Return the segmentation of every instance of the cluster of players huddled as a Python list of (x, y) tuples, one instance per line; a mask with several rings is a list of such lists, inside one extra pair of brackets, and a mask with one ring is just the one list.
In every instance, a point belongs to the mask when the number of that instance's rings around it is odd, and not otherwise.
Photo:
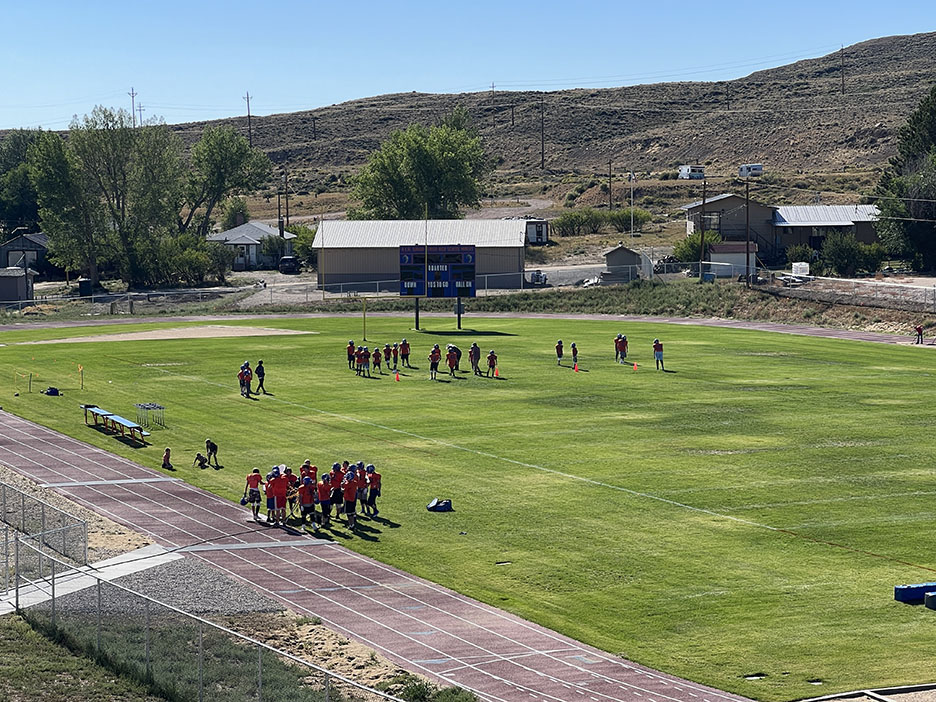
[[(371, 369), (382, 376), (384, 367), (390, 373), (397, 373), (401, 367), (414, 368), (410, 363), (411, 346), (404, 337), (400, 342), (384, 344), (383, 349), (377, 344), (372, 352), (368, 346), (357, 345), (350, 339), (346, 348), (348, 367), (360, 376), (371, 377)], [(430, 379), (437, 379), (439, 364), (444, 360), (451, 376), (460, 371), (460, 367), (463, 351), (454, 344), (447, 345), (444, 356), (439, 344), (435, 344), (430, 351), (427, 359), (430, 364)], [(487, 370), (486, 375), (480, 368), (482, 352), (477, 343), (472, 343), (468, 350), (468, 360), (475, 375), (485, 376), (497, 375), (497, 356), (492, 348), (486, 356)]]
[(381, 493), (381, 475), (371, 463), (365, 466), (362, 461), (352, 465), (347, 461), (333, 464), (331, 471), (318, 474), (318, 468), (307, 459), (300, 468), (298, 476), (286, 465), (275, 466), (264, 477), (257, 467), (247, 476), (242, 504), (251, 506), (254, 521), (261, 521), (260, 509), (266, 496), (266, 522), (275, 526), (294, 524), (303, 527), (307, 524), (317, 531), (331, 526), (332, 514), (337, 521), (343, 514), (349, 528), (356, 528), (357, 507), (360, 503), (362, 516), (375, 517), (379, 514), (376, 502)]

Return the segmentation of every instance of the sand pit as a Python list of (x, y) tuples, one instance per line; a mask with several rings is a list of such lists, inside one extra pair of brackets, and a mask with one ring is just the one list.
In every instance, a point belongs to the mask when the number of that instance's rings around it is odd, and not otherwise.
[(318, 332), (300, 331), (287, 329), (224, 325), (202, 325), (200, 326), (175, 327), (134, 332), (125, 332), (24, 342), (19, 343), (26, 345), (32, 344), (77, 343), (108, 341), (132, 341), (186, 339), (200, 339), (234, 337), (313, 334)]

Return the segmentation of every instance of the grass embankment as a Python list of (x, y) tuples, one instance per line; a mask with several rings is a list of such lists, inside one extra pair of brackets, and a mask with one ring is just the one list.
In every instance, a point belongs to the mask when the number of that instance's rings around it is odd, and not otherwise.
[[(360, 318), (235, 320), (228, 323), (311, 331), (308, 335), (24, 345), (15, 342), (88, 335), (89, 328), (22, 330), (6, 333), (0, 360), (0, 378), (27, 371), (65, 390), (65, 398), (5, 392), (4, 408), (155, 468), (165, 445), (173, 447), (180, 477), (232, 500), (240, 499), (249, 469), (310, 458), (320, 466), (342, 459), (374, 461), (384, 474), (385, 492), (379, 521), (365, 521), (356, 535), (338, 525), (328, 538), (603, 648), (699, 681), (765, 700), (790, 699), (825, 691), (927, 681), (931, 676), (928, 649), (934, 613), (892, 602), (892, 585), (931, 579), (935, 559), (932, 473), (924, 458), (936, 453), (936, 414), (927, 380), (936, 377), (936, 356), (930, 350), (691, 326), (582, 320), (469, 317), (460, 334), (451, 319), (428, 318), (421, 333), (409, 329), (409, 318), (368, 318), (369, 345), (410, 338), (418, 370), (367, 380), (348, 372), (343, 350), (348, 338), (360, 338)], [(166, 404), (168, 429), (154, 432), (153, 445), (136, 450), (83, 425), (77, 402), (91, 402), (124, 415), (142, 400)], [(424, 358), (431, 344), (457, 341), (465, 349), (473, 340), (500, 355), (500, 380), (461, 375), (431, 384)], [(264, 359), (271, 396), (240, 399), (233, 374), (244, 359)], [(189, 461), (208, 435), (220, 444), (221, 471), (193, 469)], [(557, 337), (581, 347), (581, 372), (557, 366), (552, 348)], [(611, 339), (626, 332), (638, 370), (613, 363)], [(664, 340), (668, 373), (655, 372), (649, 345), (654, 336)], [(452, 497), (456, 511), (446, 516), (425, 512), (432, 497)], [(78, 390), (73, 371), (84, 365), (85, 391)]]
[(66, 648), (53, 643), (36, 632), (20, 617), (14, 615), (0, 616), (0, 698), (8, 702), (60, 702), (65, 699), (71, 702), (161, 702), (162, 698), (148, 694), (143, 687), (123, 678), (87, 659), (73, 654)]

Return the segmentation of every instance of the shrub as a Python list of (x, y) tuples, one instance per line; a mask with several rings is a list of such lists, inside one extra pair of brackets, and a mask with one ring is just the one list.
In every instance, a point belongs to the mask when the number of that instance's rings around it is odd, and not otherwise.
[(787, 262), (791, 264), (795, 262), (813, 262), (817, 257), (817, 252), (809, 246), (805, 244), (795, 244), (786, 248), (786, 256)]
[[(607, 219), (617, 232), (631, 231), (631, 208), (623, 208), (607, 213)], [(652, 219), (650, 212), (640, 208), (633, 208), (633, 224), (635, 229), (640, 229)]]
[(584, 208), (579, 210), (583, 225), (584, 230), (590, 233), (595, 234), (599, 232), (605, 223), (605, 214), (593, 208)]
[(561, 236), (576, 236), (581, 234), (584, 224), (579, 209), (563, 213), (551, 221), (551, 229), (556, 232)]
[(297, 236), (293, 243), (294, 253), (301, 262), (307, 265), (314, 266), (317, 264), (317, 251), (314, 246), (314, 241), (317, 229), (301, 225), (292, 225), (286, 229)]
[(852, 276), (864, 263), (864, 252), (861, 245), (850, 232), (831, 232), (826, 236), (821, 249), (821, 259), (826, 266), (837, 275), (844, 276)]
[[(679, 241), (673, 248), (673, 255), (679, 262), (692, 262), (700, 260), (700, 252), (701, 244), (699, 232), (694, 232), (693, 234)], [(721, 235), (714, 231), (706, 231), (705, 236), (706, 250), (709, 245), (721, 242)]]

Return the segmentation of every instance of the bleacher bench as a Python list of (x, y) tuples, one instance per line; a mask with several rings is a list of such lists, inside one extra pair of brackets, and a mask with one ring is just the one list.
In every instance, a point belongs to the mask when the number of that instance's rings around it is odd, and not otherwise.
[(150, 436), (150, 432), (144, 430), (142, 426), (137, 423), (93, 405), (79, 405), (84, 411), (85, 423), (89, 425), (89, 415), (95, 426), (102, 425), (104, 429), (120, 434), (124, 438), (128, 437), (132, 440), (145, 444), (145, 438)]

